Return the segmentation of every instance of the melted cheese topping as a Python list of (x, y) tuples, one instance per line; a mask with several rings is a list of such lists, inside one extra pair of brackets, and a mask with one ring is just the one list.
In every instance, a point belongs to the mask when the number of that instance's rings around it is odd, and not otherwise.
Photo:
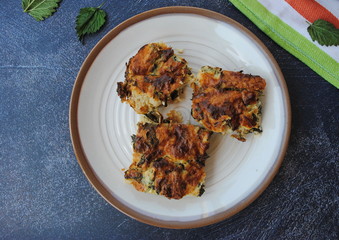
[(231, 135), (241, 141), (245, 141), (244, 135), (251, 132), (261, 132), (260, 121), (261, 123), (261, 103), (259, 98), (266, 85), (265, 80), (258, 76), (254, 76), (239, 72), (223, 71), (223, 69), (206, 66), (201, 68), (198, 74), (197, 82), (192, 85), (194, 91), (192, 101), (192, 116), (205, 127), (213, 132), (226, 133), (234, 133)]
[(204, 191), (205, 172), (204, 171), (205, 161), (207, 157), (206, 151), (209, 146), (209, 140), (211, 132), (197, 126), (176, 123), (166, 124), (164, 123), (159, 125), (147, 123), (139, 123), (137, 135), (133, 137), (134, 141), (133, 147), (134, 151), (133, 158), (133, 162), (129, 168), (125, 173), (125, 179), (139, 191), (162, 195), (170, 199), (179, 199), (186, 195), (200, 196)]
[(200, 70), (198, 74), (198, 80), (197, 85), (202, 88), (207, 88), (212, 87), (220, 89), (232, 89), (252, 91), (262, 91), (266, 88), (266, 83), (264, 79), (259, 76), (248, 74), (244, 74), (240, 72), (227, 71), (217, 67), (213, 68), (209, 66), (203, 66)]
[(175, 55), (173, 49), (162, 43), (151, 43), (142, 47), (135, 56), (130, 59), (126, 69), (124, 82), (119, 82), (117, 90), (118, 94), (123, 102), (128, 102), (138, 114), (145, 114), (155, 109), (160, 106), (167, 106), (167, 102), (174, 101), (180, 94), (183, 88), (193, 77), (191, 72), (185, 60)]

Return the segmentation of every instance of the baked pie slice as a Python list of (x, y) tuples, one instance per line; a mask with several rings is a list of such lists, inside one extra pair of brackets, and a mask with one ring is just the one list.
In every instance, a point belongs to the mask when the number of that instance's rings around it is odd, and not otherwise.
[(252, 132), (262, 132), (261, 127), (261, 111), (262, 105), (260, 98), (265, 88), (266, 84), (265, 80), (261, 77), (243, 73), (223, 70), (217, 67), (204, 66), (199, 71), (196, 82), (191, 84), (193, 91), (191, 115), (195, 119), (206, 128), (211, 131), (225, 134), (230, 133), (236, 138), (241, 141), (245, 141), (245, 135)]
[(185, 59), (181, 58), (175, 54), (172, 48), (163, 43), (151, 43), (141, 47), (137, 54), (130, 59), (126, 67), (124, 82), (118, 82), (117, 92), (122, 102), (127, 102), (138, 114), (146, 114), (157, 109), (159, 106), (167, 106), (168, 103), (178, 99), (183, 90), (184, 86), (192, 80), (193, 76), (189, 67)]
[(125, 177), (126, 181), (134, 186), (136, 190), (143, 192), (162, 195), (170, 199), (180, 199), (187, 195), (200, 196), (204, 193), (205, 169), (205, 161), (208, 156), (206, 152), (209, 146), (209, 139), (212, 133), (204, 128), (195, 125), (176, 123), (165, 123), (155, 124), (154, 123), (138, 123), (138, 129), (136, 135), (132, 135), (133, 145), (133, 161), (128, 170), (125, 171)]

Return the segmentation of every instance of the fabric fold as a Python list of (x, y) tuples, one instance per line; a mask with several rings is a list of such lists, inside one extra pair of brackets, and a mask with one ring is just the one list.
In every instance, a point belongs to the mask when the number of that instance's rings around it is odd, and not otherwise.
[[(337, 88), (339, 88), (339, 65), (338, 61), (339, 57), (339, 47), (333, 46), (329, 47), (321, 46), (317, 42), (313, 42), (308, 34), (307, 29), (310, 23), (309, 24), (306, 18), (297, 11), (290, 4), (292, 1), (277, 0), (272, 3), (272, 1), (262, 0), (230, 0), (233, 4), (236, 7), (273, 40), (278, 44), (303, 62), (325, 79)], [(324, 8), (319, 9), (323, 15), (324, 12)], [(311, 16), (315, 18), (316, 14)], [(332, 18), (336, 18), (333, 14)]]

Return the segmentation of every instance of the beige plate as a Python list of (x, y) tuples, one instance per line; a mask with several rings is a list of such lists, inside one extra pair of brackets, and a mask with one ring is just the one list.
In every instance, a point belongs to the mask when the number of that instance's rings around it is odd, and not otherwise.
[[(190, 7), (167, 7), (149, 11), (135, 16), (122, 23), (108, 33), (92, 50), (81, 67), (74, 86), (70, 106), (70, 131), (75, 154), (84, 173), (94, 187), (111, 205), (128, 215), (144, 223), (167, 228), (193, 228), (215, 223), (231, 216), (245, 208), (261, 194), (272, 180), (281, 164), (287, 148), (291, 125), (291, 115), (288, 91), (283, 77), (278, 65), (271, 54), (258, 38), (240, 24), (225, 16), (208, 10)], [(266, 79), (267, 85), (263, 102), (263, 134), (255, 136), (250, 135), (245, 144), (227, 136), (213, 135), (208, 153), (210, 157), (206, 163), (206, 192), (200, 198), (187, 196), (180, 200), (169, 200), (164, 197), (138, 192), (125, 182), (123, 168), (128, 168), (132, 157), (131, 135), (135, 133), (139, 116), (126, 104), (121, 103), (116, 93), (117, 82), (124, 79), (125, 64), (145, 43), (164, 41), (176, 50), (179, 55), (187, 60), (194, 74), (203, 65), (219, 66), (224, 69), (260, 75)], [(164, 110), (176, 109), (183, 113), (185, 122), (196, 124), (190, 116), (190, 88), (187, 88), (182, 102), (171, 105)]]

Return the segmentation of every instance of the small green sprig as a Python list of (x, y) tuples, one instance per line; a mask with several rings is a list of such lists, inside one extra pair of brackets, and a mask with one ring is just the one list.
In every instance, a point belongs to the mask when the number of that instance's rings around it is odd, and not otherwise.
[(104, 3), (97, 7), (93, 7), (81, 8), (79, 13), (76, 19), (76, 29), (77, 35), (79, 39), (82, 43), (84, 43), (83, 39), (86, 34), (89, 34), (97, 32), (104, 24), (106, 21), (106, 12), (103, 10), (101, 8), (105, 2)]
[(338, 29), (331, 23), (321, 19), (317, 19), (312, 25), (311, 23), (307, 30), (311, 37), (313, 41), (317, 41), (321, 46), (338, 46), (339, 44), (339, 29)]
[(37, 21), (41, 21), (51, 16), (56, 10), (59, 6), (59, 2), (62, 0), (22, 0), (22, 5), (23, 11), (27, 13), (37, 20)]

